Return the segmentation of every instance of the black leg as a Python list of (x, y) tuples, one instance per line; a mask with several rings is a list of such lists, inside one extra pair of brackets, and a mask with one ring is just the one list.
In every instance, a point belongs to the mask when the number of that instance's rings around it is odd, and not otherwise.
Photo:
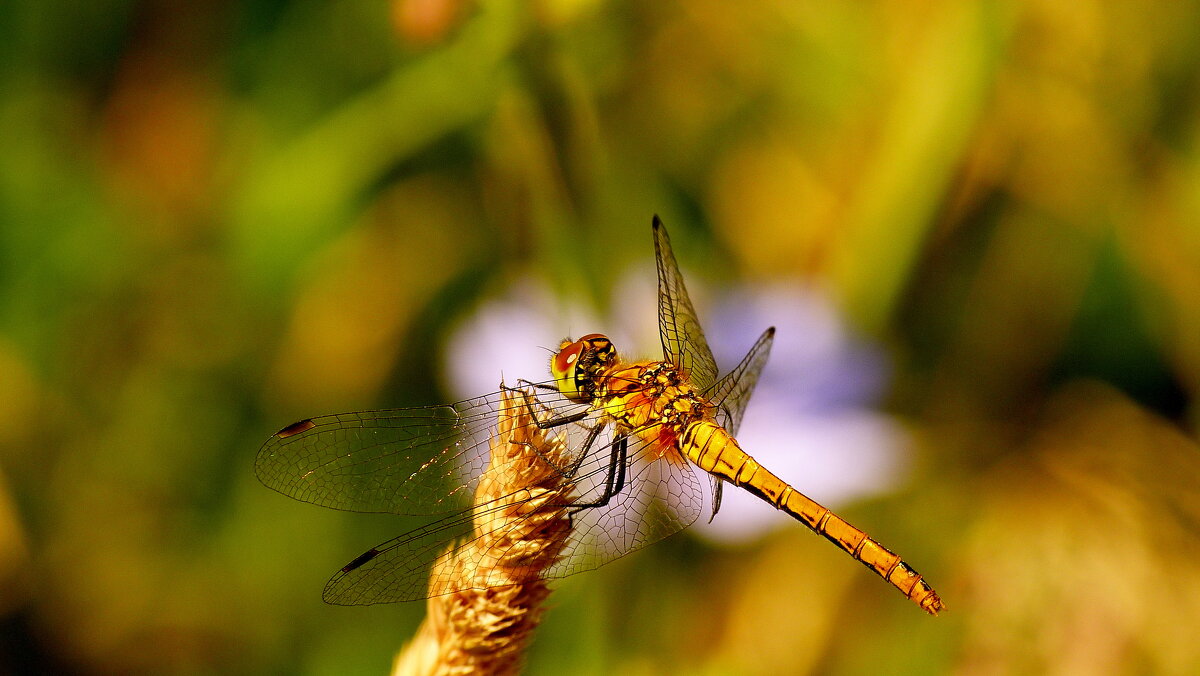
[(518, 386), (523, 387), (530, 387), (536, 389), (558, 393), (561, 391), (556, 386), (543, 383), (537, 383), (523, 379), (518, 379)]
[[(586, 409), (578, 413), (571, 414), (555, 417), (548, 420), (539, 420), (532, 403), (532, 396), (527, 390), (520, 388), (506, 388), (508, 390), (520, 393), (529, 414), (537, 427), (543, 430), (552, 428), (579, 421), (585, 418), (590, 414), (590, 410)], [(526, 381), (520, 381), (532, 386), (537, 385)]]
[[(610, 454), (604, 492), (597, 500), (591, 503), (575, 504), (572, 513), (587, 508), (601, 507), (607, 505), (613, 497), (624, 490), (628, 465), (628, 437), (620, 435), (610, 445)], [(533, 398), (528, 390), (520, 388), (504, 388), (520, 392), (529, 415), (539, 429), (545, 430), (580, 421), (587, 417), (592, 411), (586, 410), (579, 413), (560, 416), (543, 421), (538, 419), (533, 403)], [(589, 455), (592, 447), (604, 426), (599, 424), (589, 428), (589, 433), (576, 458), (565, 472), (561, 472), (566, 479), (574, 479), (583, 462)], [(541, 385), (524, 380), (518, 380), (523, 386), (558, 392), (557, 389), (547, 385)], [(535, 451), (549, 466), (556, 466), (535, 447)]]
[(604, 492), (596, 501), (589, 503), (576, 503), (572, 513), (588, 508), (593, 508), (606, 506), (614, 496), (623, 491), (625, 486), (628, 461), (628, 437), (620, 436), (610, 446), (611, 450)]
[(587, 437), (579, 452), (576, 459), (571, 462), (570, 467), (566, 474), (568, 478), (573, 478), (577, 473), (582, 463), (589, 454), (592, 447), (604, 427), (601, 425), (596, 425), (590, 429)]
[[(582, 447), (566, 469), (561, 468), (559, 464), (550, 460), (536, 446), (526, 443), (547, 465), (555, 469), (566, 479), (570, 479), (575, 476), (580, 466), (589, 453), (592, 446), (602, 430), (603, 426), (598, 424), (589, 428), (589, 432)], [(520, 393), (528, 414), (538, 429), (545, 430), (580, 421), (588, 416), (591, 411), (585, 410), (576, 414), (571, 414), (545, 420), (539, 420), (533, 404), (533, 397), (526, 389), (503, 387), (507, 390)], [(528, 386), (536, 387), (538, 385), (524, 380), (518, 380)]]

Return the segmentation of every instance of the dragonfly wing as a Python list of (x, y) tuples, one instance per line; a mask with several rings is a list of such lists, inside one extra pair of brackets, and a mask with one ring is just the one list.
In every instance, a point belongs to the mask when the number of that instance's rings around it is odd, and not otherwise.
[[(322, 416), (294, 423), (272, 436), (259, 451), (255, 464), (256, 475), (266, 486), (295, 499), (327, 507), (350, 511), (407, 514), (441, 514), (469, 507), (477, 479), (489, 462), (488, 442), (502, 408), (503, 391), (442, 406), (371, 411)], [(541, 391), (535, 400), (544, 417), (587, 409), (555, 393)]]
[[(570, 499), (558, 505), (546, 504), (541, 509), (560, 507), (569, 515), (570, 525), (566, 540), (556, 552), (556, 562), (546, 566), (530, 566), (531, 574), (552, 579), (594, 569), (689, 526), (702, 511), (704, 494), (697, 476), (681, 459), (663, 460), (646, 442), (629, 442), (621, 490), (602, 505), (584, 507), (600, 501), (620, 468), (613, 464), (613, 432), (605, 429), (571, 476)], [(463, 556), (487, 557), (492, 562), (507, 555), (493, 547), (527, 547), (532, 527), (524, 518), (513, 518), (514, 508), (507, 497), (441, 519), (368, 550), (332, 577), (325, 587), (324, 600), (337, 605), (361, 605), (417, 600), (430, 596), (489, 586), (487, 561), (462, 561)], [(589, 433), (585, 425), (572, 423), (570, 435)], [(482, 576), (462, 575), (461, 567), (482, 571)], [(443, 568), (440, 557), (460, 559)], [(520, 577), (519, 572), (509, 570), (506, 574)]]
[(660, 335), (665, 359), (683, 368), (696, 389), (703, 392), (716, 382), (718, 372), (715, 360), (702, 331), (671, 247), (667, 231), (658, 216), (654, 216), (653, 229), (659, 284), (659, 315)]
[[(768, 357), (774, 334), (774, 326), (765, 331), (737, 367), (723, 378), (712, 388), (711, 399), (717, 410), (715, 416), (718, 423), (732, 434), (736, 435), (747, 404)], [(714, 519), (720, 508), (724, 481), (710, 474), (712, 497), (712, 509), (709, 521)]]
[[(417, 600), (429, 597), (431, 584), (428, 578), (431, 566), (440, 556), (449, 556), (447, 548), (456, 549), (472, 531), (472, 511), (468, 510), (441, 519), (381, 544), (367, 551), (346, 565), (328, 581), (323, 592), (323, 600), (334, 605), (368, 605)], [(459, 590), (445, 588), (445, 593)]]
[[(691, 466), (679, 456), (663, 456), (655, 445), (630, 436), (623, 489), (604, 504), (580, 509), (572, 513), (571, 534), (558, 562), (546, 571), (545, 577), (563, 577), (596, 568), (684, 529), (696, 521), (703, 509), (706, 491)], [(604, 493), (604, 487), (611, 473), (611, 439), (590, 455), (576, 482), (576, 504), (585, 504), (597, 501)]]
[(763, 333), (740, 363), (715, 385), (709, 399), (717, 408), (716, 420), (732, 435), (736, 435), (747, 405), (767, 360), (773, 341), (775, 331), (774, 327), (770, 327)]
[(709, 521), (711, 523), (719, 511), (723, 494), (723, 488), (725, 484), (724, 480), (714, 475), (709, 474), (708, 477), (710, 481), (710, 488), (712, 497), (711, 510)]

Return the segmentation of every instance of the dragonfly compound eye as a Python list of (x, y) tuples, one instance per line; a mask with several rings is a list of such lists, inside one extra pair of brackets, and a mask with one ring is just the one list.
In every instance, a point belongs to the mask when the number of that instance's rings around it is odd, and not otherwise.
[(595, 396), (597, 378), (615, 358), (615, 349), (607, 338), (600, 334), (589, 334), (575, 341), (563, 340), (559, 351), (551, 360), (551, 371), (560, 392), (568, 398), (585, 402)]
[(551, 373), (560, 392), (565, 396), (572, 399), (580, 399), (581, 395), (578, 390), (576, 380), (578, 361), (584, 349), (583, 341), (572, 341), (568, 339), (563, 341), (559, 351), (551, 359)]

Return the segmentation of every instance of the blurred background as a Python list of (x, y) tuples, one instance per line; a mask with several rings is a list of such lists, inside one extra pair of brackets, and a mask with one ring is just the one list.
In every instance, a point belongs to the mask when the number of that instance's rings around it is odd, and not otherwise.
[(414, 525), (408, 518), (340, 513), (289, 500), (259, 485), (251, 469), (258, 445), (284, 424), (321, 413), (441, 402), (491, 391), (504, 378), (544, 378), (548, 352), (564, 336), (603, 330), (631, 354), (657, 354), (650, 216), (662, 215), (720, 362), (730, 368), (766, 325), (780, 326), (776, 350), (743, 426), (743, 446), (793, 483), (894, 549), (928, 578), (950, 609), (933, 620), (827, 542), (757, 504), (727, 504), (715, 521), (558, 585), (529, 656), (529, 674), (1010, 674), (1190, 674), (1200, 672), (1200, 405), (1200, 3), (913, 0), (893, 3), (427, 0), (53, 3), (9, 0), (0, 16), (0, 672), (382, 674), (425, 612), (421, 604), (342, 609), (320, 603), (323, 581), (352, 557)]

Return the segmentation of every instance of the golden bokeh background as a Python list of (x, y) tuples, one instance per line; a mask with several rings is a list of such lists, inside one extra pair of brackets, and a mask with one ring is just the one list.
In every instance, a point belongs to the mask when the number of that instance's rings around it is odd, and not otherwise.
[[(910, 560), (939, 590), (950, 610), (932, 620), (820, 538), (793, 524), (733, 546), (683, 534), (559, 585), (528, 659), (532, 674), (1197, 674), (1200, 657), (1200, 315), (1200, 3), (908, 0), (890, 3), (544, 0), (426, 0), (50, 3), (14, 0), (0, 8), (0, 672), (18, 673), (383, 673), (422, 616), (420, 604), (345, 609), (320, 603), (323, 580), (356, 554), (414, 524), (410, 518), (343, 514), (289, 501), (258, 484), (251, 469), (256, 448), (275, 430), (301, 417), (346, 410), (435, 403), (457, 397), (448, 362), (500, 379), (500, 367), (472, 354), (448, 354), (458, 331), (527, 279), (549, 292), (529, 308), (565, 336), (610, 328), (553, 323), (581, 307), (607, 318), (621, 314), (626, 280), (651, 280), (650, 215), (666, 220), (706, 325), (720, 320), (705, 298), (790, 285), (827, 299), (848, 334), (882, 355), (880, 397), (859, 403), (891, 421), (906, 458), (883, 488), (835, 503), (838, 511)], [(786, 477), (806, 491), (804, 472)]]

